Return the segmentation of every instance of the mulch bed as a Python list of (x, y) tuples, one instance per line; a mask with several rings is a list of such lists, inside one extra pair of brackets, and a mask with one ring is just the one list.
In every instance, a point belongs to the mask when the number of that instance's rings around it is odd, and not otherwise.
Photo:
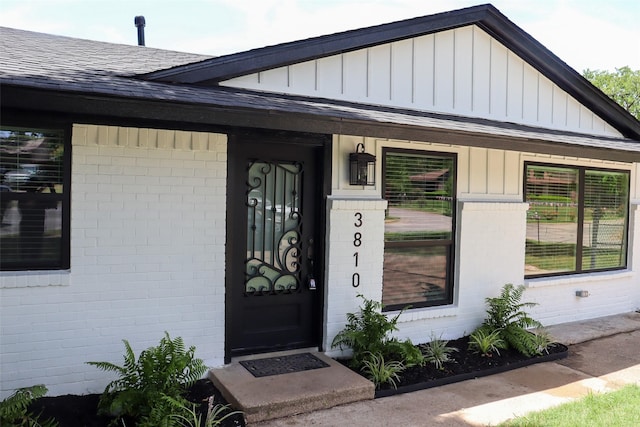
[[(88, 395), (67, 395), (52, 397), (44, 397), (34, 402), (29, 409), (34, 414), (41, 414), (40, 419), (44, 420), (52, 417), (58, 422), (59, 427), (108, 427), (114, 418), (98, 415), (98, 408), (99, 394), (92, 394)], [(203, 379), (198, 381), (188, 392), (187, 399), (195, 403), (205, 402), (210, 396), (214, 396), (214, 404), (228, 404), (210, 380)], [(226, 419), (220, 427), (245, 427), (244, 418), (240, 413)], [(127, 423), (128, 427), (135, 427), (135, 421), (131, 420)], [(203, 404), (206, 409), (206, 403)]]
[[(397, 390), (388, 384), (383, 384), (376, 391), (376, 397), (384, 397), (397, 394), (410, 392), (439, 386), (494, 374), (538, 363), (560, 359), (566, 357), (568, 353), (568, 347), (557, 342), (548, 347), (548, 354), (531, 357), (527, 357), (512, 349), (500, 350), (500, 354), (487, 357), (468, 350), (469, 336), (448, 341), (447, 347), (457, 347), (458, 351), (450, 353), (451, 362), (444, 363), (443, 369), (438, 369), (432, 364), (428, 363), (423, 366), (416, 366), (405, 369), (400, 375), (400, 381), (396, 382)], [(362, 375), (366, 377), (364, 373), (358, 372)]]
[[(468, 336), (449, 341), (448, 346), (459, 350), (450, 354), (452, 361), (444, 364), (443, 369), (438, 369), (431, 364), (408, 368), (402, 372), (396, 389), (386, 383), (376, 390), (376, 398), (415, 391), (494, 374), (538, 363), (560, 359), (567, 356), (569, 350), (565, 345), (557, 343), (549, 347), (548, 354), (532, 357), (527, 357), (513, 350), (500, 350), (500, 355), (485, 357), (468, 350)], [(29, 409), (36, 414), (41, 413), (42, 420), (51, 417), (58, 421), (60, 427), (108, 427), (113, 418), (97, 415), (97, 408), (100, 395), (69, 395), (53, 397), (46, 397), (36, 400)], [(221, 394), (209, 380), (201, 380), (189, 391), (188, 400), (201, 403), (211, 396), (215, 396), (215, 403), (228, 404)], [(225, 420), (220, 426), (224, 427), (242, 427), (246, 426), (243, 415), (239, 414)], [(134, 422), (126, 425), (136, 426)]]

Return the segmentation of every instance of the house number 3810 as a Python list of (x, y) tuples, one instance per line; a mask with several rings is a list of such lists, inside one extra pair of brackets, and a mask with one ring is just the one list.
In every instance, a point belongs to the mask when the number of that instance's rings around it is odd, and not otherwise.
[[(353, 236), (353, 245), (357, 248), (361, 246), (362, 242), (362, 232), (356, 231)], [(354, 226), (359, 229), (363, 224), (363, 216), (361, 212), (356, 212), (354, 216), (356, 220), (355, 219)], [(354, 272), (352, 276), (352, 287), (360, 287), (360, 276), (358, 272)], [(359, 260), (359, 253), (357, 250), (354, 254), (355, 268), (359, 267), (358, 266)]]

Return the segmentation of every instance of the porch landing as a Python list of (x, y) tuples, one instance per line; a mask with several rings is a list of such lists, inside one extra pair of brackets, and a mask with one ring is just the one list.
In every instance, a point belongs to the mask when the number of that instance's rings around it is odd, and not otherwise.
[[(291, 373), (261, 377), (255, 377), (235, 359), (229, 365), (209, 371), (209, 378), (220, 391), (228, 402), (238, 409), (243, 411), (248, 423), (272, 419), (329, 408), (340, 405), (374, 398), (374, 387), (373, 383), (358, 375), (338, 362), (318, 352), (311, 353), (330, 366), (328, 367)], [(260, 355), (254, 358), (280, 356), (296, 352), (282, 352), (268, 355)]]

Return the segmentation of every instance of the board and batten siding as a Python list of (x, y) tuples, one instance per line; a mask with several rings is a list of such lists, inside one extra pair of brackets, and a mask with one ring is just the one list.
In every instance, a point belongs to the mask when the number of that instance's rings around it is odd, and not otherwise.
[(224, 81), (221, 85), (258, 90), (343, 100), (506, 121), (554, 129), (617, 137), (621, 134), (527, 63), (477, 26), (473, 25), (389, 43), (251, 74)]
[(67, 271), (0, 272), (0, 323), (2, 327), (0, 378), (2, 398), (17, 388), (40, 383), (46, 384), (50, 395), (100, 393), (113, 376), (84, 363), (88, 361), (108, 361), (121, 364), (124, 351), (122, 339), (128, 339), (136, 353), (158, 343), (166, 330), (173, 338), (181, 336), (187, 346), (196, 345), (196, 353), (209, 367), (224, 364), (224, 302), (227, 136), (222, 134), (75, 124), (72, 131), (71, 269)]
[[(382, 148), (389, 147), (437, 153), (444, 152), (457, 154), (457, 185), (458, 199), (462, 201), (507, 201), (522, 202), (523, 194), (524, 161), (547, 163), (572, 166), (576, 165), (596, 168), (626, 170), (631, 171), (630, 195), (631, 203), (640, 204), (640, 163), (628, 163), (576, 157), (524, 152), (459, 145), (367, 137), (348, 135), (333, 135), (332, 172), (332, 195), (337, 196), (381, 197), (382, 191)], [(363, 144), (366, 152), (374, 154), (377, 158), (376, 169), (376, 185), (371, 187), (353, 186), (349, 184), (348, 155), (354, 151), (359, 144)]]

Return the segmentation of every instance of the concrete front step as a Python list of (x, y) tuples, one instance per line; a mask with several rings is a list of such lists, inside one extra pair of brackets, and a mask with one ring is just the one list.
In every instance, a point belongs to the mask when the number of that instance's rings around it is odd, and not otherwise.
[(373, 383), (355, 373), (338, 362), (321, 353), (313, 352), (315, 356), (327, 363), (329, 367), (298, 372), (256, 378), (236, 361), (223, 367), (210, 370), (209, 377), (230, 404), (236, 408), (243, 411), (248, 423), (279, 418), (333, 407), (340, 405), (374, 398), (375, 388)]

